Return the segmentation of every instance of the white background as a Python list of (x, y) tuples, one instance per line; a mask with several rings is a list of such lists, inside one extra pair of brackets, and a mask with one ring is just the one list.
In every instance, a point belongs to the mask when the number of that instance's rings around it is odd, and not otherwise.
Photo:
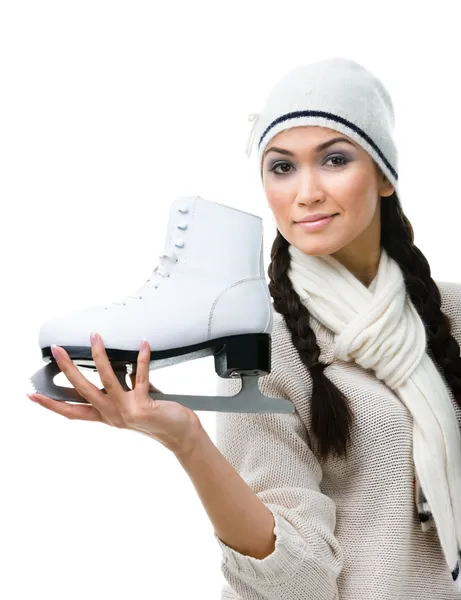
[[(218, 599), (223, 579), (220, 569), (221, 551), (213, 537), (213, 528), (188, 476), (171, 453), (154, 439), (102, 424), (68, 420), (27, 400), (28, 378), (43, 365), (37, 335), (42, 322), (62, 312), (120, 298), (133, 292), (149, 277), (163, 248), (169, 205), (178, 195), (197, 195), (263, 216), (265, 225), (266, 268), (275, 229), (260, 183), (255, 151), (250, 160), (243, 154), (250, 127), (247, 114), (259, 111), (270, 88), (289, 68), (329, 56), (344, 56), (358, 61), (378, 75), (391, 93), (396, 111), (401, 203), (415, 228), (416, 244), (429, 259), (434, 279), (460, 281), (459, 246), (461, 205), (459, 150), (461, 136), (459, 19), (455, 15), (456, 2), (240, 2), (42, 1), (3, 0), (0, 6), (0, 63), (1, 335), (2, 381), (0, 531), (0, 597), (6, 600), (46, 599)], [(164, 392), (213, 394), (216, 383), (212, 357), (152, 372), (150, 380)], [(198, 413), (205, 428), (215, 441), (215, 413)]]

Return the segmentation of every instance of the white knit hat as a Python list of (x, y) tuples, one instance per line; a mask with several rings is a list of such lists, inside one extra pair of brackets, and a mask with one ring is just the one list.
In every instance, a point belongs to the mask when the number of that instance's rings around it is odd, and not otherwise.
[(392, 184), (399, 199), (398, 185), (397, 150), (393, 135), (395, 116), (391, 97), (381, 81), (372, 73), (355, 61), (340, 57), (333, 57), (297, 67), (283, 76), (273, 88), (267, 99), (262, 113), (250, 113), (248, 119), (253, 122), (246, 148), (246, 154), (250, 157), (254, 139), (257, 138), (259, 166), (261, 170), (264, 150), (271, 139), (282, 130), (303, 125), (320, 126), (329, 128), (345, 134), (363, 147), (371, 156)]

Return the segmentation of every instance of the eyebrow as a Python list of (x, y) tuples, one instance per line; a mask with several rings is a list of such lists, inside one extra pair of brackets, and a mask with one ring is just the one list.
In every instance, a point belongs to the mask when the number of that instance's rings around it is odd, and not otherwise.
[[(317, 146), (315, 150), (317, 153), (332, 145), (337, 142), (345, 142), (355, 147), (355, 145), (346, 138), (342, 137), (336, 137), (325, 142)], [(294, 154), (286, 149), (276, 147), (272, 147), (265, 151), (264, 156), (266, 156), (270, 151), (278, 152), (285, 155), (294, 156)]]

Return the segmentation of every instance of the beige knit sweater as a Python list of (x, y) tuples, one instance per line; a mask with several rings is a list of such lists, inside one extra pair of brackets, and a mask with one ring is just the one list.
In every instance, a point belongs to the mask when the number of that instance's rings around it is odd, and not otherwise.
[[(355, 415), (355, 422), (351, 430), (353, 443), (347, 460), (335, 458), (320, 461), (310, 442), (311, 424), (310, 398), (312, 387), (311, 375), (301, 361), (282, 317), (275, 311), (272, 338), (272, 372), (259, 380), (261, 391), (267, 395), (291, 399), (297, 410), (292, 414), (259, 414), (217, 413), (216, 445), (274, 515), (276, 544), (274, 552), (262, 560), (240, 554), (215, 537), (223, 552), (221, 569), (226, 581), (220, 600), (452, 600), (460, 598), (443, 556), (435, 528), (422, 532), (414, 500), (414, 466), (412, 454), (412, 417), (398, 397), (369, 370), (336, 359), (324, 372), (346, 396)], [(442, 309), (452, 321), (452, 333), (461, 346), (461, 283), (436, 282), (442, 294)], [(317, 337), (322, 361), (329, 362), (333, 359), (333, 333), (311, 316), (311, 325)], [(240, 380), (218, 378), (218, 392), (224, 395), (233, 395), (241, 388)], [(461, 427), (461, 411), (449, 390), (458, 420)]]

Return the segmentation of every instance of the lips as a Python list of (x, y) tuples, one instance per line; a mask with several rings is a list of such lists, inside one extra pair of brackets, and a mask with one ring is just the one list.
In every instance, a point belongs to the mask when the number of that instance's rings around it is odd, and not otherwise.
[(333, 214), (328, 214), (320, 216), (314, 219), (308, 217), (298, 222), (301, 223), (314, 223), (321, 220), (328, 219), (334, 216), (336, 216), (337, 213)]
[(316, 219), (309, 220), (305, 220), (301, 222), (313, 223), (330, 218), (333, 215), (327, 215), (320, 217)]
[(298, 226), (306, 231), (313, 232), (320, 230), (327, 226), (333, 219), (335, 215), (332, 215), (325, 217), (312, 221), (306, 221), (298, 222)]

